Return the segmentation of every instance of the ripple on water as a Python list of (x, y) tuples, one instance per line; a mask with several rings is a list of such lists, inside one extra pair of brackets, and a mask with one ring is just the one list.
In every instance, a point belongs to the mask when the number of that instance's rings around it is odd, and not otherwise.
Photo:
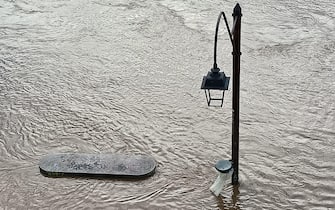
[[(226, 187), (219, 197), (214, 197), (208, 189), (215, 179), (217, 174), (213, 166), (218, 159), (230, 159), (231, 137), (231, 90), (226, 93), (225, 106), (221, 109), (207, 108), (203, 94), (199, 89), (200, 77), (211, 67), (212, 37), (218, 12), (224, 9), (229, 17), (235, 1), (204, 2), (164, 0), (127, 2), (121, 1), (5, 1), (0, 8), (1, 25), (0, 56), (0, 201), (2, 208), (100, 209), (259, 209), (291, 209), (334, 208), (334, 134), (335, 127), (334, 76), (334, 3), (330, 1), (243, 1), (242, 36), (240, 150), (240, 187)], [(145, 153), (153, 156), (158, 164), (156, 175), (144, 180), (62, 179), (51, 179), (40, 175), (37, 165), (40, 157), (53, 152), (124, 153)], [(223, 51), (219, 59), (225, 72), (230, 75), (230, 54), (224, 55), (232, 49), (222, 42)]]

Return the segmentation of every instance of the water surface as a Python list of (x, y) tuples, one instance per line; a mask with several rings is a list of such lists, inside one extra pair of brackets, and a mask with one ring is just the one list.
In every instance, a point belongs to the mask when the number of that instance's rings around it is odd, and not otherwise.
[[(230, 22), (235, 1), (190, 1), (165, 0), (157, 1), (73, 0), (67, 1), (1, 0), (0, 10), (0, 206), (5, 209), (263, 209), (335, 209), (335, 70), (335, 3), (329, 0), (313, 1), (259, 1), (241, 1), (242, 13), (242, 34), (240, 128), (240, 187), (228, 186), (217, 199), (208, 189), (217, 176), (213, 166), (218, 159), (230, 159), (231, 142), (231, 89), (226, 95), (224, 107), (220, 109), (206, 107), (204, 94), (200, 89), (201, 78), (212, 66), (214, 28), (220, 10), (225, 11)], [(151, 154), (158, 162), (157, 173), (152, 177), (142, 181), (81, 179), (64, 178), (54, 179), (44, 177), (39, 173), (38, 164), (40, 158), (46, 154), (59, 152), (114, 153)], [(220, 68), (231, 76), (231, 49), (227, 35), (222, 27), (220, 34), (218, 58)]]

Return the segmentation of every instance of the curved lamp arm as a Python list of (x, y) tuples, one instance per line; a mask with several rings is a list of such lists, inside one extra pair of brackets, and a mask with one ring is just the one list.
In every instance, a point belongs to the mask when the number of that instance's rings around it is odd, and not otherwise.
[(229, 36), (231, 42), (234, 48), (234, 46), (233, 41), (230, 29), (229, 30), (229, 26), (227, 20), (227, 19), (224, 12), (221, 12), (218, 17), (216, 27), (215, 35), (214, 50), (214, 60), (213, 69), (217, 69), (216, 54), (217, 56), (217, 43), (218, 31), (221, 18), (223, 16)]

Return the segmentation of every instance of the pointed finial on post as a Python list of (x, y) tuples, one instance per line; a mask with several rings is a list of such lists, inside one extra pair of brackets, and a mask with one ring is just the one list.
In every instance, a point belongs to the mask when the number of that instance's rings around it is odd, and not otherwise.
[(240, 5), (239, 4), (238, 2), (234, 8), (233, 12), (233, 16), (242, 16), (241, 9)]

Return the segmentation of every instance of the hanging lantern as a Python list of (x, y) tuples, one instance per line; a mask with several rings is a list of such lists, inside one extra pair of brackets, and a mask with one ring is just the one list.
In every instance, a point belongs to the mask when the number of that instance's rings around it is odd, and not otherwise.
[[(221, 105), (220, 105), (222, 108), (224, 98), (224, 94), (225, 90), (228, 90), (229, 83), (230, 77), (226, 77), (225, 73), (224, 72), (220, 72), (219, 68), (214, 66), (208, 73), (207, 75), (203, 77), (201, 88), (205, 90), (206, 101), (207, 101), (208, 106), (210, 106), (212, 101), (221, 101)], [(212, 97), (210, 90), (220, 91), (221, 92), (222, 90), (222, 97), (216, 98)]]
[[(221, 12), (217, 20), (215, 35), (214, 44), (214, 61), (213, 68), (208, 72), (207, 76), (204, 76), (203, 79), (202, 83), (201, 88), (205, 90), (205, 94), (208, 106), (210, 106), (212, 101), (221, 101), (221, 108), (223, 104), (224, 95), (224, 91), (228, 89), (230, 77), (226, 77), (225, 73), (224, 72), (220, 72), (220, 70), (217, 65), (217, 45), (218, 31), (221, 18), (223, 16), (225, 21), (229, 37), (232, 44), (233, 44), (233, 40), (226, 17), (224, 13), (225, 12)], [(211, 94), (211, 90), (220, 91), (222, 91), (222, 97), (217, 98), (213, 98)]]

